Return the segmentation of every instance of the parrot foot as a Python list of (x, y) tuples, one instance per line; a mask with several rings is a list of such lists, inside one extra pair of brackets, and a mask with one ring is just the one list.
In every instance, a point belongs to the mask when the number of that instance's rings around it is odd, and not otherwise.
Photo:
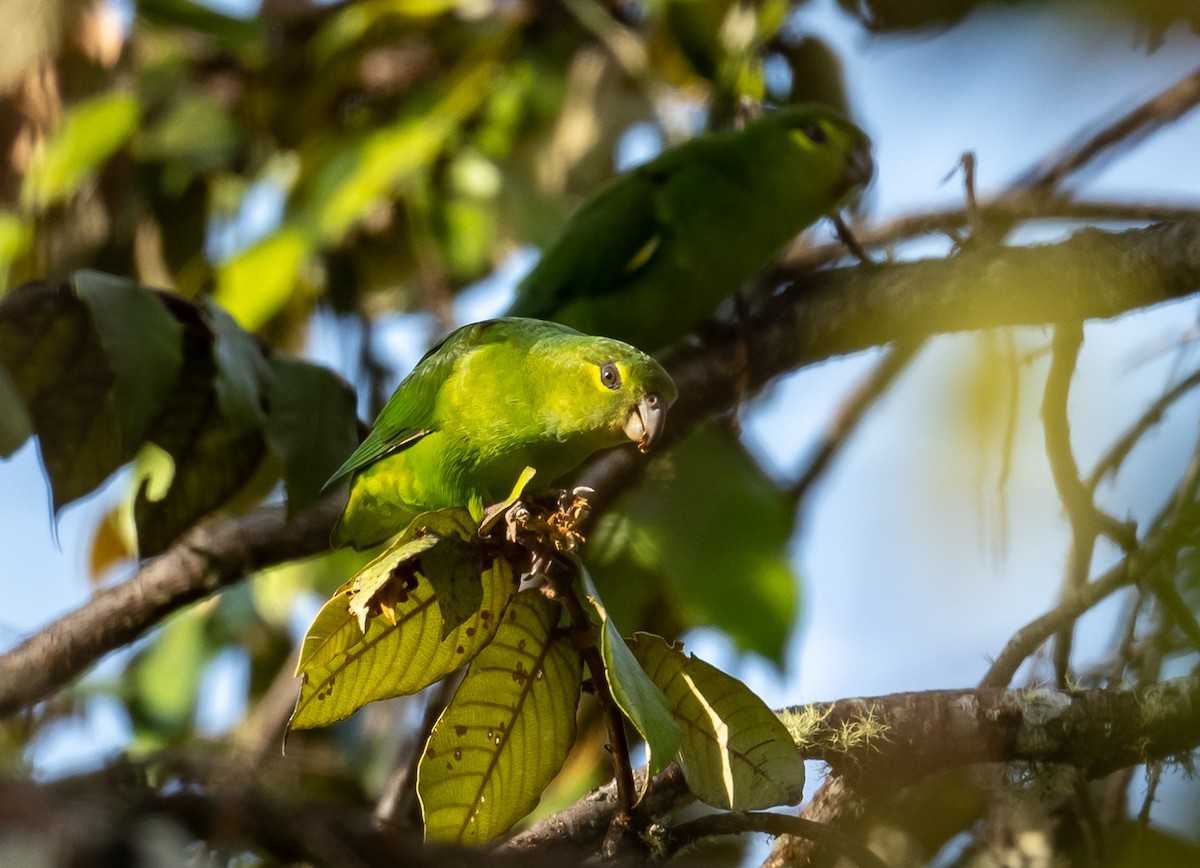
[(558, 553), (575, 551), (585, 539), (576, 527), (591, 512), (587, 496), (594, 490), (583, 485), (570, 490), (560, 490), (550, 506), (519, 501), (508, 507), (503, 514), (505, 537), (509, 542), (522, 546), (530, 552), (534, 565), (544, 562)]

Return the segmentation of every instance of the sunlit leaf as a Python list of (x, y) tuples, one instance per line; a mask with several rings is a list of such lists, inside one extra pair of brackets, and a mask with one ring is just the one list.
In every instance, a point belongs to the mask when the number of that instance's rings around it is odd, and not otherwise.
[(804, 779), (804, 761), (780, 719), (744, 684), (692, 655), (685, 655), (658, 637), (639, 633), (631, 643), (632, 651), (651, 679), (666, 693), (682, 732), (678, 758), (691, 792), (712, 806), (737, 810), (756, 810), (801, 801)]
[(408, 593), (414, 588), (417, 581), (417, 558), (439, 544), (441, 538), (435, 534), (413, 536), (406, 533), (377, 558), (357, 573), (351, 581), (352, 593), (347, 604), (350, 612), (356, 619), (361, 632), (366, 633), (370, 619), (382, 613), (391, 621), (395, 621), (394, 610), (397, 604), (406, 602)]
[(667, 765), (674, 757), (679, 745), (681, 731), (672, 714), (671, 706), (661, 687), (650, 679), (607, 614), (588, 575), (584, 572), (584, 582), (589, 594), (589, 600), (601, 619), (600, 649), (610, 690), (617, 705), (646, 743), (649, 755), (647, 780)]
[(389, 18), (428, 18), (443, 14), (462, 4), (462, 0), (385, 0), (385, 2), (347, 4), (341, 7), (325, 24), (311, 42), (310, 49), (314, 62), (320, 64), (328, 62), (334, 54), (352, 48), (357, 41), (364, 38), (371, 28), (385, 24)]
[[(355, 579), (343, 585), (321, 610), (306, 634), (297, 668), (302, 680), (299, 698), (289, 726), (292, 730), (322, 726), (345, 718), (370, 701), (414, 693), (464, 666), (491, 640), (517, 587), (510, 564), (499, 558), (479, 576), (483, 599), (474, 614), (443, 638), (443, 617), (431, 582), (418, 576), (415, 585), (390, 607), (390, 617), (381, 611), (369, 620), (365, 634), (348, 604), (356, 592)], [(404, 535), (391, 548), (361, 571), (369, 575), (387, 577), (395, 564), (395, 552), (409, 541)]]
[(357, 444), (356, 396), (346, 382), (327, 369), (296, 359), (275, 355), (270, 362), (273, 374), (266, 435), (272, 448), (284, 461), (289, 514), (294, 515), (318, 499), (324, 484)]
[(492, 643), (476, 657), (453, 699), (433, 729), (418, 768), (418, 792), (425, 821), (426, 839), (481, 844), (502, 833), (536, 806), (541, 793), (561, 767), (575, 738), (575, 715), (581, 687), (581, 657), (566, 635), (556, 632), (561, 608), (534, 589), (515, 596)]
[(404, 180), (429, 165), (440, 152), (461, 121), (486, 99), (494, 66), (489, 60), (469, 60), (436, 104), (391, 126), (376, 130), (334, 154), (316, 178), (307, 209), (318, 238), (325, 242), (335, 242), (369, 213)]
[(245, 330), (256, 331), (282, 310), (292, 296), (297, 284), (299, 270), (313, 249), (312, 241), (304, 231), (289, 223), (235, 255), (217, 269), (217, 288), (214, 298)]
[(87, 176), (95, 170), (126, 142), (135, 129), (140, 112), (137, 100), (131, 95), (118, 92), (108, 92), (76, 104), (65, 115), (61, 125), (25, 175), (22, 187), (22, 201), (36, 208), (44, 208), (73, 194)]

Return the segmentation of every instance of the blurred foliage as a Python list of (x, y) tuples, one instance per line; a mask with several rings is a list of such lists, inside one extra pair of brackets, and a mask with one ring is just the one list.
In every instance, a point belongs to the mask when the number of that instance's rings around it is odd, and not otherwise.
[[(455, 293), (492, 272), (524, 244), (548, 245), (572, 210), (610, 178), (632, 127), (665, 143), (734, 124), (743, 104), (822, 102), (850, 111), (840, 57), (820, 34), (805, 31), (805, 0), (570, 0), (362, 0), (348, 3), (266, 2), (243, 19), (189, 0), (138, 0), (127, 29), (112, 3), (58, 0), (7, 15), (0, 53), (0, 456), (8, 457), (36, 434), (57, 513), (132, 466), (130, 504), (100, 525), (91, 556), (95, 578), (162, 550), (203, 516), (260, 502), (282, 478), (292, 512), (310, 503), (356, 440), (354, 393), (330, 373), (300, 359), (320, 314), (350, 332), (352, 320), (397, 311), (427, 311), (448, 325)], [(698, 624), (723, 628), (738, 648), (781, 664), (801, 597), (785, 548), (795, 523), (790, 498), (724, 430), (711, 427), (657, 461), (647, 480), (593, 528), (587, 562), (610, 608), (599, 613), (609, 666), (631, 693), (643, 688), (620, 635), (648, 627), (671, 638)], [(270, 570), (214, 601), (178, 614), (133, 649), (115, 682), (86, 683), (0, 726), (0, 764), (26, 766), (40, 734), (86, 714), (88, 691), (109, 692), (120, 701), (138, 751), (193, 744), (199, 739), (200, 686), (222, 654), (247, 664), (246, 712), (226, 737), (253, 758), (275, 750), (294, 697), (292, 667), (336, 669), (335, 656), (364, 638), (343, 602), (318, 614), (316, 641), (296, 649), (304, 618), (364, 564), (362, 556), (340, 552)], [(337, 769), (334, 781), (296, 772), (290, 784), (307, 796), (355, 799), (378, 792), (396, 760), (424, 747), (405, 742), (419, 722), (419, 700), (371, 704), (351, 720), (291, 737), (288, 759), (297, 769)], [(432, 776), (430, 761), (455, 756), (455, 716), (497, 687), (475, 681), (439, 728), (421, 774), (422, 798), (439, 813), (438, 837), (462, 839), (470, 823), (460, 790), (496, 784), (488, 775), (513, 763), (502, 751), (475, 756), (461, 779)], [(873, 34), (931, 34), (987, 7), (992, 15), (1017, 4), (943, 0), (839, 0), (840, 8)], [(932, 827), (930, 850), (964, 832), (982, 839), (983, 788), (943, 782), (896, 811), (912, 829)], [(527, 728), (545, 755), (500, 828), (529, 808), (570, 747), (575, 720), (518, 715), (504, 724)], [(1130, 821), (1111, 829), (1114, 864), (1188, 864), (1196, 848)], [(1096, 6), (1136, 17), (1151, 49), (1177, 21), (1198, 31), (1200, 18), (1191, 0), (1097, 0)], [(963, 372), (986, 399), (961, 409), (983, 431), (1004, 414), (994, 371), (1008, 370), (1007, 348), (989, 344), (978, 369)], [(387, 667), (406, 634), (370, 623), (382, 636), (374, 698), (417, 689)], [(1200, 549), (1190, 539), (1176, 565), (1181, 595), (1193, 612), (1200, 611)], [(576, 757), (604, 761), (603, 735), (585, 702)], [(635, 720), (656, 764), (671, 756), (671, 725)], [(698, 682), (720, 675), (664, 646), (653, 652)], [(543, 617), (541, 637), (577, 671), (577, 656)], [(470, 621), (448, 630), (439, 614), (420, 630), (443, 643)], [(369, 346), (360, 355), (362, 380), (385, 377)], [(565, 677), (553, 705), (574, 708)], [(345, 712), (292, 723), (328, 723)], [(80, 268), (131, 276), (133, 284)], [(700, 536), (722, 544), (700, 550)]]

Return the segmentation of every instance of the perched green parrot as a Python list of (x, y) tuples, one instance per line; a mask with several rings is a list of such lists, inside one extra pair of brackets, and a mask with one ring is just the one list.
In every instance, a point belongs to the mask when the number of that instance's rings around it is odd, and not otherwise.
[(329, 481), (351, 475), (349, 502), (334, 531), (333, 544), (368, 548), (401, 531), (419, 512), (465, 505), (478, 520), (485, 507), (506, 498), (526, 466), (537, 471), (531, 493), (544, 488), (597, 451), (631, 439), (645, 452), (662, 431), (668, 407), (677, 395), (675, 384), (657, 361), (621, 341), (588, 336), (561, 325), (529, 319), (503, 318), (469, 325), (456, 330), (427, 353), (391, 396), (366, 439)]
[(803, 105), (771, 112), (740, 130), (696, 137), (625, 173), (581, 207), (521, 285), (510, 315), (552, 319), (591, 334), (604, 335), (655, 350), (687, 333), (716, 310), (807, 225), (837, 208), (850, 193), (869, 182), (873, 170), (869, 139), (858, 128), (830, 109)]

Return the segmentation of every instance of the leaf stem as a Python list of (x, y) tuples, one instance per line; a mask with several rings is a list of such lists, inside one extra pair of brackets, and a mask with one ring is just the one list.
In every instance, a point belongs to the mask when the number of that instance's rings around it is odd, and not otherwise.
[(606, 856), (614, 855), (618, 840), (631, 823), (636, 797), (629, 746), (621, 713), (614, 699), (609, 685), (603, 660), (597, 642), (598, 632), (586, 612), (576, 592), (578, 573), (574, 565), (555, 559), (546, 571), (550, 589), (566, 610), (570, 620), (573, 641), (583, 657), (593, 682), (595, 695), (601, 707), (609, 737), (609, 748), (614, 768), (619, 807), (610, 827), (610, 834), (606, 836), (604, 849)]

